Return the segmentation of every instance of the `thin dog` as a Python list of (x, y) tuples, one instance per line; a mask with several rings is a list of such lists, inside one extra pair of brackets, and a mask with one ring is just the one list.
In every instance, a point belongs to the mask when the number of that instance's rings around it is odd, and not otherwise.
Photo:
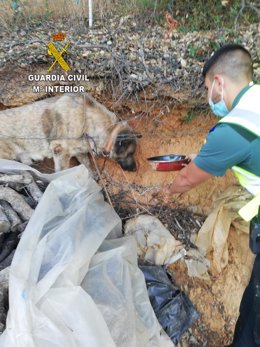
[(0, 158), (20, 161), (30, 166), (35, 161), (41, 161), (46, 158), (53, 158), (55, 171), (59, 171), (70, 167), (70, 158), (76, 157), (79, 162), (85, 165), (89, 168), (89, 162), (88, 155), (91, 146), (96, 155), (105, 155), (118, 162), (123, 169), (129, 171), (136, 171), (136, 163), (134, 157), (137, 144), (137, 136), (126, 122), (118, 120), (117, 116), (101, 104), (88, 94), (66, 94), (35, 102), (31, 104), (15, 108), (5, 110), (0, 112)]

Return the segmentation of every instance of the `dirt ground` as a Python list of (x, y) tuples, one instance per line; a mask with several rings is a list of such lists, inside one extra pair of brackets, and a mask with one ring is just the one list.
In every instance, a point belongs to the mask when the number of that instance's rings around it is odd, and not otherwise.
[[(120, 180), (124, 177), (125, 182), (138, 184), (144, 186), (159, 186), (165, 183), (170, 183), (177, 174), (174, 172), (161, 172), (153, 171), (151, 166), (146, 159), (152, 156), (174, 153), (179, 154), (185, 154), (197, 153), (202, 145), (208, 131), (216, 122), (216, 117), (207, 115), (197, 115), (190, 121), (183, 120), (188, 113), (188, 109), (180, 105), (173, 105), (169, 107), (166, 100), (166, 104), (156, 108), (148, 115), (145, 114), (145, 110), (142, 109), (142, 104), (128, 106), (128, 114), (120, 111), (120, 116), (128, 121), (135, 131), (142, 134), (142, 138), (138, 142), (138, 147), (136, 156), (138, 169), (135, 173), (123, 172), (114, 162), (107, 162), (106, 169), (115, 180)], [(235, 181), (232, 173), (228, 172), (223, 178), (214, 178), (190, 192), (181, 195), (179, 199), (179, 203), (197, 209), (202, 212), (209, 212), (211, 203), (212, 195), (217, 192), (220, 192)], [(151, 107), (153, 102), (151, 101)]]
[[(173, 196), (169, 199), (157, 194), (158, 188), (164, 183), (172, 181), (177, 173), (171, 172), (161, 172), (153, 171), (146, 158), (153, 156), (172, 153), (181, 154), (197, 153), (208, 131), (216, 123), (216, 117), (205, 114), (195, 114), (191, 121), (184, 120), (190, 110), (187, 106), (175, 103), (167, 99), (160, 105), (156, 106), (153, 100), (134, 102), (129, 100), (114, 108), (109, 98), (104, 98), (103, 103), (109, 108), (117, 113), (122, 119), (126, 119), (136, 132), (140, 133), (142, 137), (138, 142), (136, 157), (138, 168), (136, 172), (125, 172), (113, 161), (107, 160), (102, 173), (106, 176), (106, 184), (110, 192), (120, 189), (120, 186), (129, 190), (137, 204), (139, 200), (143, 202), (157, 204), (163, 203), (173, 207), (181, 206), (197, 213), (209, 214), (212, 206), (212, 195), (221, 193), (229, 186), (234, 184), (235, 180), (231, 172), (227, 172), (225, 176), (220, 178), (214, 178), (189, 192), (179, 195)], [(192, 335), (198, 343), (196, 344), (183, 340), (181, 346), (199, 346), (218, 347), (227, 345), (231, 342), (234, 328), (238, 313), (239, 305), (243, 291), (248, 281), (251, 270), (253, 258), (248, 248), (248, 235), (239, 233), (232, 227), (228, 238), (229, 256), (229, 264), (220, 274), (210, 270), (210, 280), (203, 280), (189, 277), (184, 262), (180, 261), (171, 266), (169, 270), (172, 274), (175, 282), (189, 297), (202, 316), (188, 334)], [(36, 167), (48, 173), (53, 170), (53, 162), (47, 161)], [(100, 157), (97, 161), (100, 169), (104, 166), (104, 159)], [(134, 188), (139, 186), (139, 192)]]

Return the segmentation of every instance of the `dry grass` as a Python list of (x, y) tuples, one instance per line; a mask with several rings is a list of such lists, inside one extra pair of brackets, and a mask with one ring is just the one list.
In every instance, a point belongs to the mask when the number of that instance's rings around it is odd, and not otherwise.
[[(0, 25), (1, 25), (7, 28), (12, 24), (19, 24), (25, 21), (29, 23), (36, 23), (42, 20), (55, 19), (66, 19), (66, 21), (74, 21), (75, 19), (79, 22), (87, 23), (88, 19), (88, 0), (12, 0), (0, 0), (1, 11), (0, 14)], [(101, 19), (117, 13), (126, 14), (135, 8), (137, 0), (128, 0), (130, 1), (122, 0), (93, 0), (93, 10), (94, 18)]]
[[(164, 21), (164, 17), (165, 11), (169, 11), (179, 23), (179, 30), (184, 31), (209, 30), (220, 27), (237, 28), (239, 18), (239, 24), (248, 25), (259, 21), (260, 11), (260, 6), (250, 1), (234, 0), (227, 2), (226, 7), (222, 5), (222, 1), (213, 2), (209, 0), (205, 1), (199, 0), (184, 1), (180, 0), (92, 0), (93, 5), (94, 24), (97, 19), (106, 19), (114, 15), (126, 16), (131, 15), (135, 15), (143, 20), (159, 22)], [(0, 0), (0, 25), (8, 29), (12, 24), (27, 23), (36, 23), (44, 20), (53, 19), (61, 19), (65, 20), (69, 23), (74, 24), (76, 19), (78, 25), (83, 25), (86, 27), (88, 23), (88, 0)]]
[(88, 10), (87, 5), (87, 1), (77, 3), (77, 1), (55, 0), (57, 1), (45, 0), (15, 0), (17, 1), (9, 0), (2, 0), (1, 5), (1, 11), (0, 18), (1, 24), (7, 27), (8, 26), (13, 23), (19, 24), (19, 22), (25, 21), (29, 22), (33, 22), (51, 18), (53, 19), (64, 18), (71, 19), (75, 17), (79, 19), (87, 17)]

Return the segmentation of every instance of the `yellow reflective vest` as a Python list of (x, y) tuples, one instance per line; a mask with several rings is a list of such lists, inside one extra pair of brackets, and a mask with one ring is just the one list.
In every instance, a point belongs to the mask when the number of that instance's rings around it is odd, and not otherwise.
[[(260, 85), (253, 85), (241, 98), (238, 103), (231, 111), (228, 115), (222, 118), (219, 123), (235, 124), (246, 129), (252, 133), (259, 137), (260, 135)], [(247, 221), (251, 220), (258, 213), (258, 209), (260, 205), (260, 177), (248, 171), (237, 166), (233, 166), (232, 169), (234, 173), (238, 179), (240, 184), (245, 188), (253, 195), (255, 196), (249, 203), (239, 210), (241, 217)]]

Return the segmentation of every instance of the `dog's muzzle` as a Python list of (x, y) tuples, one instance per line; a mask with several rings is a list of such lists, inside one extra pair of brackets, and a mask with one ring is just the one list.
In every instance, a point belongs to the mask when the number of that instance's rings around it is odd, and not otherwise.
[(123, 160), (119, 160), (117, 161), (123, 170), (128, 171), (129, 171), (133, 172), (137, 170), (136, 162), (135, 161), (133, 157), (127, 157), (127, 158)]

